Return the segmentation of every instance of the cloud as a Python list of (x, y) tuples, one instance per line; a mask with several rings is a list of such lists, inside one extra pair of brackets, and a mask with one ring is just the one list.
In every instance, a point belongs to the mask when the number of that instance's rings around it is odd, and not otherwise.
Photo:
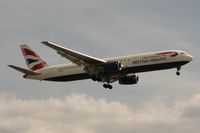
[(167, 132), (186, 133), (190, 132), (197, 133), (200, 129), (198, 125), (200, 121), (200, 94), (195, 95), (189, 99), (181, 101), (177, 101), (171, 106), (167, 105), (162, 97), (156, 97), (151, 100), (146, 102), (139, 106), (127, 105), (117, 101), (113, 101), (109, 102), (104, 99), (96, 99), (92, 97), (85, 95), (77, 94), (73, 94), (66, 96), (62, 99), (53, 98), (37, 100), (25, 100), (17, 98), (13, 95), (7, 94), (1, 94), (0, 101), (0, 132), (9, 133), (36, 133), (34, 132), (43, 133), (54, 133), (75, 132), (87, 133), (114, 132), (118, 133), (125, 132), (139, 132), (141, 133), (146, 132), (153, 133), (158, 132), (169, 133)]

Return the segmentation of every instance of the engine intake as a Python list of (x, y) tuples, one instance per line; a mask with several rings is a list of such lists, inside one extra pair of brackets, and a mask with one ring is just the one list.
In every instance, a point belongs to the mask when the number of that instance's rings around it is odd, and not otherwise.
[(127, 76), (120, 79), (119, 80), (119, 84), (128, 85), (133, 84), (137, 84), (139, 80), (139, 77), (136, 75), (130, 75), (132, 76)]
[(103, 66), (103, 70), (105, 73), (116, 72), (121, 70), (121, 66), (122, 66), (120, 62), (116, 61), (109, 61)]

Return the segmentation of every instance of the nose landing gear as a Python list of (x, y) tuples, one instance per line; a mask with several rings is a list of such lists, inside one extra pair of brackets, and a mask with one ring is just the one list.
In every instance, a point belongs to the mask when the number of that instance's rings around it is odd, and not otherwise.
[(179, 76), (180, 75), (180, 71), (181, 67), (177, 67), (177, 70), (176, 75)]
[(178, 77), (180, 74), (180, 72), (177, 71), (176, 74)]

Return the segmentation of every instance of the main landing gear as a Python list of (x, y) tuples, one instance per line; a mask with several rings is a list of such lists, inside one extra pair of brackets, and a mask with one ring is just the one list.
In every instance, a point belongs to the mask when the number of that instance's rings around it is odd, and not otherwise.
[[(103, 87), (107, 89), (108, 87), (108, 89), (112, 89), (113, 88), (112, 85), (109, 84), (109, 80), (107, 83), (103, 84)], [(94, 81), (103, 82), (101, 78), (99, 77), (92, 76), (92, 78), (90, 78)]]
[(108, 84), (103, 84), (103, 87), (107, 89), (107, 88), (112, 89), (113, 88), (112, 85)]
[(180, 71), (181, 67), (177, 67), (177, 70), (176, 75), (179, 76), (180, 75)]
[(101, 78), (97, 77), (92, 77), (92, 80), (95, 81), (101, 82)]

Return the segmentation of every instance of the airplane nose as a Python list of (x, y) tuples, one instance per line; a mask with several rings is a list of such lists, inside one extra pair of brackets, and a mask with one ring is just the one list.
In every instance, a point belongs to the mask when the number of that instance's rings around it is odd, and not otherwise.
[(188, 60), (188, 61), (192, 61), (193, 57), (193, 56), (188, 54), (187, 56)]

